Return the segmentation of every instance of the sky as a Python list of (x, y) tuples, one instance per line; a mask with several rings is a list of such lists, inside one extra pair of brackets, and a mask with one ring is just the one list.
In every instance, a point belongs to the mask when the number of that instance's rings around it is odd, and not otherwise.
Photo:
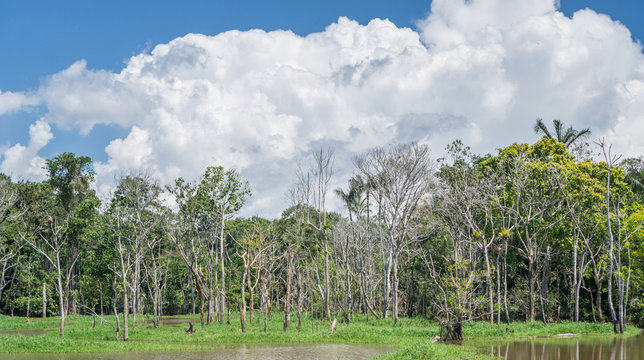
[[(277, 216), (288, 204), (287, 194), (297, 168), (311, 163), (311, 151), (321, 146), (335, 148), (336, 157), (333, 187), (343, 186), (352, 172), (352, 157), (375, 146), (412, 141), (430, 144), (436, 158), (451, 141), (459, 138), (479, 153), (493, 153), (495, 149), (513, 143), (537, 140), (531, 129), (536, 118), (559, 119), (578, 128), (590, 127), (594, 137), (605, 137), (626, 157), (644, 154), (644, 58), (642, 51), (644, 2), (638, 1), (571, 0), (488, 0), (383, 1), (332, 0), (321, 2), (289, 1), (36, 1), (0, 2), (0, 171), (17, 179), (42, 180), (44, 160), (65, 152), (88, 155), (95, 161), (96, 190), (107, 199), (116, 179), (131, 170), (146, 170), (166, 183), (175, 178), (197, 179), (207, 166), (218, 165), (237, 169), (250, 183), (254, 194), (241, 215)], [(329, 197), (332, 206), (339, 207), (339, 200)]]

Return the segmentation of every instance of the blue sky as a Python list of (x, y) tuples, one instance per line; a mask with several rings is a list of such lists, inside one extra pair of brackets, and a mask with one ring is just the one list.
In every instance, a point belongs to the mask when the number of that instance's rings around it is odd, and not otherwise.
[[(267, 30), (286, 29), (302, 35), (321, 31), (343, 15), (365, 24), (374, 18), (388, 18), (399, 26), (412, 27), (418, 19), (424, 18), (429, 10), (427, 1), (411, 0), (397, 1), (375, 0), (367, 2), (352, 0), (333, 0), (318, 2), (294, 0), (267, 1), (255, 0), (233, 1), (166, 1), (141, 1), (121, 0), (99, 1), (74, 0), (56, 1), (45, 0), (0, 1), (0, 42), (5, 49), (0, 57), (0, 91), (23, 91), (37, 88), (42, 79), (66, 68), (77, 60), (86, 59), (89, 68), (119, 71), (127, 59), (156, 45), (190, 33), (213, 35), (230, 30), (247, 30), (256, 28)], [(87, 154), (96, 160), (106, 160), (105, 148), (112, 139), (126, 134), (125, 130), (113, 126), (96, 129), (88, 136), (79, 136), (75, 132), (54, 130), (55, 140), (42, 150), (43, 156), (49, 157), (65, 151)], [(28, 126), (43, 113), (36, 110), (32, 112), (0, 116), (0, 144), (28, 141)]]
[[(58, 1), (42, 0), (0, 1), (0, 41), (4, 49), (0, 58), (0, 91), (23, 91), (35, 89), (44, 78), (66, 68), (76, 61), (85, 59), (89, 69), (103, 69), (118, 72), (129, 58), (153, 47), (189, 33), (213, 35), (230, 30), (262, 29), (267, 30), (286, 29), (300, 35), (321, 31), (343, 15), (364, 25), (374, 18), (387, 18), (400, 27), (416, 28), (416, 23), (429, 14), (429, 0), (404, 0), (400, 1), (382, 0), (332, 0), (317, 2), (294, 0), (194, 1), (140, 1), (122, 0), (100, 1), (72, 0)], [(67, 151), (87, 154), (98, 160), (106, 160), (104, 149), (111, 139), (125, 135), (127, 131), (116, 126), (107, 126), (94, 130), (90, 136), (79, 136), (75, 132), (53, 129), (57, 139), (41, 150), (46, 158)], [(636, 39), (644, 38), (644, 22), (640, 20), (644, 11), (644, 1), (561, 0), (560, 10), (569, 17), (577, 10), (589, 7), (625, 24)], [(35, 109), (31, 112), (0, 116), (0, 144), (28, 141), (28, 125), (43, 113)]]
[[(492, 151), (494, 146), (513, 141), (531, 141), (530, 124), (535, 117), (560, 118), (573, 125), (590, 126), (600, 135), (615, 136), (641, 127), (639, 84), (643, 77), (639, 39), (644, 38), (644, 1), (561, 0), (559, 9), (567, 18), (580, 9), (591, 8), (572, 22), (553, 16), (552, 0), (474, 0), (464, 3), (444, 0), (437, 14), (430, 13), (430, 2), (417, 0), (383, 1), (329, 0), (324, 2), (247, 0), (243, 1), (26, 1), (0, 1), (0, 156), (6, 160), (8, 148), (34, 163), (67, 151), (88, 155), (103, 164), (106, 179), (120, 167), (148, 166), (157, 170), (160, 177), (182, 170), (194, 175), (210, 161), (241, 163), (236, 157), (279, 147), (276, 157), (248, 160), (244, 171), (259, 182), (264, 163), (301, 160), (302, 149), (326, 142), (341, 146), (347, 158), (373, 144), (359, 136), (350, 142), (348, 134), (369, 134), (382, 141), (429, 141), (440, 147), (457, 136), (469, 141), (477, 151)], [(179, 112), (189, 99), (173, 93), (173, 87), (147, 88), (150, 79), (122, 80), (118, 74), (124, 69), (139, 71), (131, 57), (150, 53), (159, 44), (168, 44), (175, 53), (157, 53), (144, 60), (169, 66), (183, 61), (194, 65), (192, 46), (209, 59), (225, 58), (220, 68), (232, 71), (238, 62), (247, 66), (235, 75), (245, 79), (240, 91), (257, 96), (250, 100), (237, 100), (235, 78), (207, 80), (208, 95)], [(185, 154), (162, 150), (175, 145), (160, 140), (161, 123), (175, 120), (186, 133), (205, 124), (193, 124), (205, 114), (216, 117), (205, 123), (208, 129), (222, 126), (209, 142), (225, 142), (228, 153), (202, 156), (190, 166)], [(301, 144), (280, 130), (271, 141), (249, 135), (247, 145), (226, 142), (226, 119), (246, 118), (241, 131), (292, 121), (289, 131), (307, 139)], [(263, 58), (273, 43), (283, 54), (300, 46), (317, 51), (334, 70), (329, 74), (305, 53)], [(182, 38), (190, 33), (214, 36), (229, 30), (290, 30), (298, 36), (236, 34), (226, 38)], [(338, 92), (331, 85), (329, 94), (314, 93), (349, 73), (364, 79), (341, 90), (342, 98), (327, 102)], [(287, 63), (321, 81), (310, 90), (312, 78), (300, 83), (299, 75), (275, 73)], [(38, 102), (2, 112), (3, 98), (9, 94)], [(185, 69), (156, 73), (153, 77), (165, 84), (187, 79)], [(535, 15), (542, 16), (543, 24), (530, 23), (529, 28), (508, 25), (503, 17), (522, 19)], [(338, 123), (337, 134), (325, 128), (329, 119), (320, 114), (333, 117), (356, 117), (345, 127)], [(442, 70), (446, 77), (432, 73), (438, 59), (450, 57), (452, 66)], [(620, 27), (602, 20), (598, 12), (622, 23), (631, 33), (632, 39), (625, 38)], [(523, 45), (533, 42), (546, 46), (525, 59)], [(373, 90), (384, 84), (399, 88), (400, 98)], [(640, 153), (644, 145), (633, 139), (623, 151)], [(431, 129), (449, 133), (441, 138), (416, 136)], [(504, 35), (503, 52), (493, 45), (496, 30)], [(223, 105), (189, 114), (192, 108), (207, 107), (214, 97)], [(333, 50), (335, 45), (347, 46), (342, 34), (351, 34), (350, 51)], [(140, 154), (140, 162), (118, 160), (119, 154)], [(30, 177), (15, 166), (4, 164), (0, 170)], [(389, 19), (396, 27), (370, 21), (375, 18)], [(334, 41), (302, 37), (315, 32)], [(226, 50), (212, 47), (225, 46), (238, 53), (227, 58)], [(211, 76), (191, 67), (190, 76)], [(426, 47), (419, 56), (413, 55), (421, 41)], [(189, 82), (183, 84), (196, 94), (200, 91)], [(549, 72), (550, 82), (543, 82), (541, 72)], [(358, 25), (337, 19), (342, 16), (357, 21)], [(114, 95), (112, 106), (101, 100)], [(418, 98), (406, 90), (419, 88)], [(43, 135), (39, 143), (29, 131)], [(159, 158), (177, 157), (168, 164)], [(265, 80), (251, 80), (259, 72)], [(525, 36), (512, 43), (514, 34)], [(397, 138), (387, 138), (394, 128)], [(266, 140), (267, 148), (254, 144)], [(245, 56), (261, 59), (255, 64)], [(485, 135), (488, 127), (494, 136)]]
[[(43, 77), (60, 71), (79, 59), (86, 59), (90, 68), (117, 70), (124, 66), (124, 60), (159, 43), (164, 43), (188, 33), (200, 33), (212, 35), (229, 30), (246, 30), (256, 28), (267, 30), (288, 29), (301, 35), (322, 31), (329, 24), (344, 16), (364, 24), (374, 18), (388, 18), (400, 27), (412, 27), (429, 12), (429, 1), (425, 0), (360, 0), (330, 0), (317, 2), (296, 0), (265, 1), (261, 0), (227, 1), (169, 1), (165, 0), (145, 1), (116, 0), (104, 1), (69, 0), (61, 1), (40, 0), (0, 1), (0, 41), (4, 49), (0, 58), (0, 89), (17, 91), (35, 88)], [(644, 38), (644, 2), (636, 0), (607, 1), (603, 0), (561, 0), (560, 8), (568, 17), (575, 11), (587, 7), (610, 16), (626, 25), (636, 39)]]

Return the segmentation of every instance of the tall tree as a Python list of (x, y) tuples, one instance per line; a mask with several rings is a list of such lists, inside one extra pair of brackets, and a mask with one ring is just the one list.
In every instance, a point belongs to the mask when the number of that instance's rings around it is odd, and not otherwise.
[(60, 310), (60, 335), (64, 337), (64, 322), (70, 301), (73, 310), (77, 302), (75, 297), (68, 298), (70, 288), (77, 270), (75, 266), (79, 257), (84, 233), (96, 214), (99, 202), (94, 193), (89, 187), (94, 175), (90, 157), (77, 157), (71, 153), (65, 153), (45, 162), (50, 179), (41, 184), (25, 184), (23, 195), (23, 219), (29, 230), (21, 232), (21, 237), (30, 246), (39, 253), (52, 265), (56, 272)]
[(574, 129), (572, 126), (565, 128), (562, 121), (557, 119), (553, 120), (553, 131), (549, 130), (548, 128), (541, 118), (538, 118), (535, 123), (533, 130), (534, 129), (535, 134), (541, 135), (545, 138), (554, 139), (565, 144), (566, 147), (571, 147), (580, 140), (591, 135), (590, 129), (586, 128), (579, 130)]
[(386, 254), (384, 259), (385, 273), (383, 296), (383, 317), (387, 318), (388, 310), (388, 299), (392, 290), (392, 310), (394, 323), (398, 321), (398, 306), (399, 302), (398, 291), (399, 280), (398, 273), (398, 259), (408, 240), (413, 236), (412, 227), (412, 220), (420, 204), (426, 197), (432, 181), (432, 164), (429, 147), (425, 145), (413, 144), (405, 144), (386, 147), (377, 147), (354, 159), (354, 163), (357, 169), (365, 178), (370, 185), (369, 191), (377, 203), (379, 210), (379, 219), (383, 224), (386, 230)]
[(134, 232), (131, 237), (128, 237), (134, 256), (134, 267), (132, 270), (132, 280), (130, 288), (132, 297), (133, 324), (136, 328), (136, 317), (137, 313), (141, 307), (141, 285), (142, 265), (144, 254), (144, 247), (155, 240), (150, 238), (152, 230), (161, 220), (161, 208), (159, 200), (161, 190), (158, 184), (149, 174), (143, 173), (134, 173), (121, 178), (114, 195), (114, 200), (117, 205), (121, 207), (131, 224)]
[(17, 216), (12, 210), (18, 198), (18, 193), (14, 185), (9, 178), (0, 173), (0, 298), (1, 300), (3, 291), (10, 283), (7, 278), (8, 272), (17, 265), (20, 246), (12, 238), (8, 233), (8, 228), (14, 221)]
[[(208, 167), (205, 172), (199, 186), (199, 194), (204, 200), (207, 211), (209, 211), (218, 225), (219, 250), (220, 270), (221, 270), (220, 279), (221, 284), (219, 304), (220, 308), (220, 321), (223, 321), (223, 314), (226, 309), (225, 265), (224, 262), (226, 249), (225, 242), (225, 227), (226, 221), (231, 219), (242, 207), (245, 203), (246, 199), (251, 195), (250, 187), (247, 181), (242, 178), (235, 169), (226, 170), (222, 167)], [(227, 321), (229, 324), (230, 320), (228, 317)]]
[(324, 256), (324, 290), (322, 294), (322, 298), (325, 310), (325, 316), (329, 322), (331, 318), (330, 303), (329, 245), (329, 238), (327, 222), (326, 201), (329, 183), (333, 175), (334, 157), (334, 153), (332, 149), (325, 149), (321, 148), (317, 151), (313, 152), (314, 161), (310, 169), (304, 170), (299, 168), (298, 175), (299, 200), (303, 206), (299, 209), (303, 210), (306, 217), (306, 224), (315, 230), (322, 243), (322, 248)]

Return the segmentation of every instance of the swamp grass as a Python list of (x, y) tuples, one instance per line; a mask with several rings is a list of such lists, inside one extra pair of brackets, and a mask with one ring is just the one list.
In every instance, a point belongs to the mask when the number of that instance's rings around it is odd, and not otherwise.
[[(0, 316), (0, 331), (6, 332), (0, 338), (0, 352), (9, 353), (106, 353), (143, 351), (211, 350), (242, 344), (264, 346), (268, 345), (337, 343), (344, 344), (374, 344), (391, 346), (395, 351), (380, 358), (385, 359), (495, 359), (488, 355), (478, 354), (474, 347), (430, 343), (430, 340), (439, 333), (438, 325), (425, 319), (401, 317), (399, 323), (395, 324), (390, 320), (369, 319), (368, 323), (364, 317), (356, 316), (351, 324), (339, 322), (334, 333), (330, 335), (330, 324), (325, 320), (313, 319), (307, 316), (303, 317), (301, 330), (296, 329), (297, 319), (293, 316), (290, 328), (286, 332), (282, 331), (282, 313), (274, 313), (269, 321), (267, 332), (263, 333), (263, 318), (247, 324), (247, 333), (241, 333), (238, 314), (231, 313), (231, 324), (215, 322), (202, 328), (198, 322), (192, 322), (197, 332), (193, 334), (184, 334), (188, 323), (177, 326), (161, 325), (155, 329), (151, 323), (143, 325), (143, 320), (150, 320), (147, 316), (138, 315), (136, 328), (132, 327), (130, 318), (129, 342), (116, 341), (112, 327), (105, 323), (101, 326), (98, 318), (94, 329), (91, 316), (71, 315), (66, 319), (65, 338), (60, 338), (58, 334), (58, 318), (31, 318), (29, 323), (22, 317)], [(475, 340), (488, 340), (510, 338), (545, 337), (561, 334), (600, 335), (612, 335), (612, 325), (608, 323), (578, 323), (564, 322), (545, 325), (538, 322), (514, 322), (508, 326), (513, 332), (506, 332), (506, 324), (494, 325), (484, 322), (464, 323), (463, 328), (466, 345)], [(7, 330), (23, 330), (28, 329), (52, 329), (49, 333), (36, 336), (26, 336), (18, 334), (6, 334)], [(627, 327), (626, 337), (639, 333), (639, 328)], [(184, 315), (177, 317), (194, 320), (195, 315)], [(115, 325), (114, 316), (106, 316), (107, 320)], [(122, 340), (122, 332), (118, 335)]]

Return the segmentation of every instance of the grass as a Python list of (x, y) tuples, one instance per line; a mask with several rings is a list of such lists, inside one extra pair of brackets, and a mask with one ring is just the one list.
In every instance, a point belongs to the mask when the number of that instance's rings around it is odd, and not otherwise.
[[(201, 329), (200, 324), (194, 324), (198, 332), (190, 335), (185, 334), (185, 326), (161, 326), (155, 329), (151, 324), (142, 325), (141, 319), (134, 330), (130, 323), (129, 342), (115, 341), (113, 329), (105, 323), (102, 327), (91, 328), (92, 320), (90, 316), (71, 315), (66, 321), (65, 338), (58, 337), (58, 318), (32, 318), (29, 324), (21, 317), (0, 316), (0, 331), (15, 329), (52, 329), (49, 333), (37, 336), (25, 336), (18, 334), (0, 335), (0, 353), (62, 353), (85, 352), (94, 353), (146, 351), (197, 350), (210, 350), (237, 344), (252, 344), (256, 345), (333, 343), (350, 344), (388, 344), (396, 351), (386, 355), (381, 359), (493, 359), (494, 357), (477, 353), (473, 346), (459, 346), (431, 343), (430, 339), (438, 334), (438, 325), (421, 318), (401, 318), (397, 325), (388, 320), (372, 320), (368, 322), (358, 316), (352, 324), (339, 323), (333, 335), (329, 334), (329, 322), (304, 317), (301, 330), (296, 330), (296, 317), (287, 332), (282, 332), (282, 314), (276, 312), (270, 320), (267, 333), (263, 333), (263, 322), (249, 323), (245, 334), (240, 331), (238, 314), (231, 314), (231, 324), (214, 322)], [(481, 340), (535, 336), (544, 337), (566, 333), (592, 335), (603, 335), (612, 334), (612, 326), (608, 324), (582, 323), (561, 323), (545, 326), (540, 323), (510, 323), (513, 333), (506, 332), (506, 324), (498, 326), (482, 322), (464, 324), (465, 344)], [(626, 335), (638, 334), (639, 329), (628, 326)], [(194, 314), (182, 317), (194, 319)], [(111, 316), (107, 320), (113, 322), (115, 317)]]

